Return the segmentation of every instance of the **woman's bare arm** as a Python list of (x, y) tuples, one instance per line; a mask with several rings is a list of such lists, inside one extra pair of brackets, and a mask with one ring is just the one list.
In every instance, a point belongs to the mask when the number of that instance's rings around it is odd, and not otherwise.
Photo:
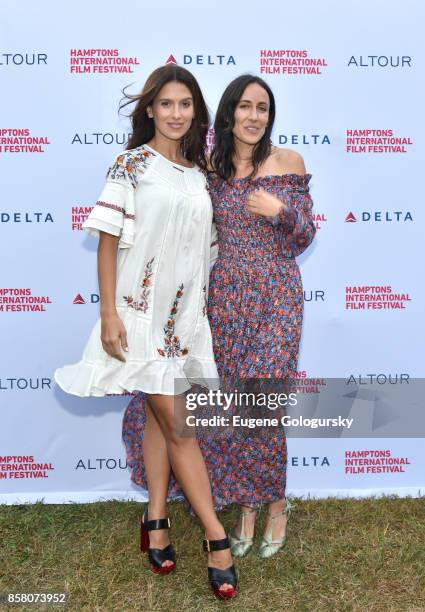
[(121, 346), (124, 351), (128, 351), (127, 337), (124, 325), (120, 318), (116, 309), (116, 283), (117, 253), (119, 237), (100, 231), (98, 250), (98, 276), (100, 296), (101, 334), (102, 346), (107, 353), (118, 360), (125, 362), (125, 359), (121, 351)]

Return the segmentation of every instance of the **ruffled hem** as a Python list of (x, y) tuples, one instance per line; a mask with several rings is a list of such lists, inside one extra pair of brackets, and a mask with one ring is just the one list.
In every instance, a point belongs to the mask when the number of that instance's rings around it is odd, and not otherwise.
[(119, 180), (114, 180), (108, 178), (100, 196), (87, 219), (83, 224), (83, 229), (93, 236), (98, 237), (100, 231), (116, 236), (120, 237), (119, 248), (129, 248), (134, 244), (135, 224), (135, 212), (134, 189), (130, 182), (124, 176)]
[(297, 219), (297, 212), (291, 205), (283, 206), (275, 217), (266, 217), (266, 219), (271, 225), (276, 226), (281, 225), (287, 233), (292, 233), (295, 227)]
[(259, 184), (265, 183), (269, 186), (271, 184), (281, 184), (283, 183), (291, 186), (297, 191), (308, 191), (308, 185), (312, 177), (312, 174), (306, 173), (302, 175), (295, 173), (273, 174), (265, 175), (254, 178), (247, 177), (237, 178), (233, 178), (228, 182), (218, 176), (214, 173), (209, 173), (207, 177), (209, 189), (215, 192), (230, 185)]
[(310, 181), (312, 177), (311, 173), (307, 173), (302, 175), (294, 173), (285, 173), (280, 175), (276, 174), (265, 175), (254, 178), (245, 177), (232, 179), (231, 183), (248, 182), (254, 184), (266, 182), (269, 185), (285, 183), (290, 185), (301, 191), (307, 190)]
[(91, 362), (85, 359), (75, 364), (62, 367), (55, 371), (54, 379), (64, 392), (81, 397), (101, 397), (109, 395), (119, 395), (142, 391), (149, 394), (175, 395), (189, 390), (192, 385), (198, 385), (215, 390), (219, 388), (219, 382), (215, 362), (211, 360), (204, 360), (193, 357), (185, 360), (167, 362), (156, 360), (142, 362), (133, 360), (128, 360), (124, 363), (112, 358), (109, 363), (99, 362)]

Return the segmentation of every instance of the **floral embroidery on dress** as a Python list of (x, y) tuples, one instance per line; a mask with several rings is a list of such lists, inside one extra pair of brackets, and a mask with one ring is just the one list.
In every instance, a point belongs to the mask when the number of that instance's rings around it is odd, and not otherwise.
[(146, 149), (142, 146), (124, 152), (118, 156), (114, 164), (110, 168), (107, 174), (107, 178), (114, 180), (129, 179), (133, 187), (136, 188), (138, 181), (137, 172), (143, 172), (148, 168), (148, 161), (151, 156), (154, 156), (154, 153)]
[(134, 298), (131, 296), (123, 296), (123, 298), (127, 303), (128, 307), (135, 309), (133, 310), (141, 311), (145, 314), (147, 312), (149, 305), (150, 287), (152, 283), (151, 278), (153, 274), (152, 268), (155, 257), (153, 257), (146, 265), (143, 279), (141, 283), (141, 290), (140, 297), (139, 301), (134, 301)]
[(162, 356), (167, 358), (185, 356), (189, 352), (189, 348), (181, 348), (180, 344), (180, 340), (178, 336), (174, 335), (175, 321), (175, 317), (178, 311), (178, 303), (183, 294), (184, 285), (182, 283), (178, 289), (177, 293), (170, 312), (170, 316), (164, 328), (165, 337), (164, 338), (164, 349), (157, 348), (158, 353)]
[(208, 304), (206, 294), (206, 284), (204, 284), (203, 287), (202, 292), (203, 290), (203, 300), (204, 304), (203, 306), (202, 313), (204, 317), (207, 315), (207, 308)]

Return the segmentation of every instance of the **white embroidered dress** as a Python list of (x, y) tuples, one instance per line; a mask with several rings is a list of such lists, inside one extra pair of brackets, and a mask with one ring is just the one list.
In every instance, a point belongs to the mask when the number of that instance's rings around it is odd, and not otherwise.
[(109, 356), (103, 349), (100, 338), (101, 322), (99, 318), (91, 334), (80, 362), (55, 370), (55, 380), (64, 391), (79, 396), (102, 396), (139, 390), (148, 393), (171, 395), (189, 389), (191, 382), (217, 389), (218, 376), (214, 360), (210, 328), (206, 314), (212, 220), (212, 208), (205, 177), (198, 167), (189, 168), (172, 162), (146, 144), (118, 155), (107, 176), (107, 181), (99, 199), (83, 226), (91, 234), (98, 236), (100, 230), (120, 237), (117, 264), (116, 307), (127, 332), (128, 352), (123, 352), (125, 363)]

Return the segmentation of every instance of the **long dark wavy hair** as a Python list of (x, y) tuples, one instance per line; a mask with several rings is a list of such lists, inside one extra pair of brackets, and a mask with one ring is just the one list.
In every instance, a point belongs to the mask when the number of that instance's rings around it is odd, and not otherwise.
[(272, 91), (266, 82), (258, 76), (245, 74), (236, 78), (227, 86), (220, 100), (214, 123), (215, 143), (211, 151), (210, 164), (212, 170), (225, 180), (229, 180), (234, 177), (236, 170), (233, 160), (235, 151), (233, 129), (235, 122), (235, 110), (247, 86), (253, 83), (260, 85), (267, 93), (269, 97), (269, 115), (268, 124), (262, 138), (253, 148), (252, 158), (253, 170), (249, 176), (250, 178), (255, 175), (260, 165), (271, 154), (271, 135), (275, 118), (275, 99)]
[(201, 90), (194, 76), (186, 69), (174, 64), (168, 64), (160, 67), (153, 71), (147, 79), (141, 93), (136, 95), (129, 95), (123, 90), (124, 97), (120, 103), (119, 112), (129, 104), (137, 102), (129, 117), (131, 121), (132, 131), (125, 148), (131, 149), (146, 143), (152, 139), (155, 133), (154, 120), (147, 115), (147, 107), (151, 105), (163, 86), (170, 82), (176, 82), (184, 84), (190, 91), (193, 99), (194, 109), (194, 116), (191, 126), (181, 142), (181, 152), (186, 159), (197, 164), (201, 169), (206, 170), (207, 165), (206, 158), (206, 139), (209, 126), (209, 113)]

